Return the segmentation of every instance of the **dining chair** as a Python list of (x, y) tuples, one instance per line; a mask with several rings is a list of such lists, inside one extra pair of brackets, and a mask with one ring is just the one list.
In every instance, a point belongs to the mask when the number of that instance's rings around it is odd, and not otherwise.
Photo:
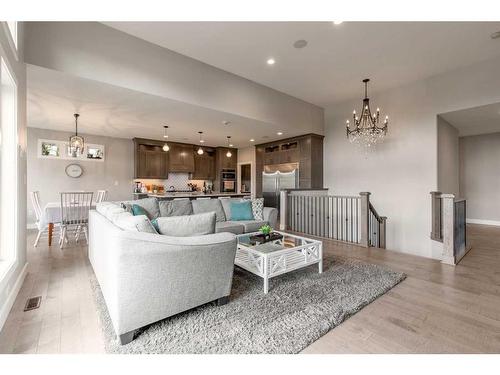
[[(42, 235), (48, 235), (48, 225), (45, 221), (40, 201), (40, 195), (38, 190), (30, 192), (31, 199), (35, 214), (36, 224), (38, 231), (33, 247), (37, 247), (37, 246)], [(55, 223), (54, 229), (59, 229), (59, 223)]]
[(100, 203), (106, 201), (108, 192), (107, 190), (98, 190), (97, 192), (96, 203)]
[(60, 192), (61, 200), (61, 233), (59, 241), (61, 249), (66, 241), (67, 243), (67, 233), (68, 229), (75, 229), (77, 234), (76, 237), (76, 242), (78, 243), (80, 231), (83, 229), (83, 231), (88, 244), (88, 237), (87, 233), (88, 227), (88, 220), (89, 212), (92, 206), (93, 192)]

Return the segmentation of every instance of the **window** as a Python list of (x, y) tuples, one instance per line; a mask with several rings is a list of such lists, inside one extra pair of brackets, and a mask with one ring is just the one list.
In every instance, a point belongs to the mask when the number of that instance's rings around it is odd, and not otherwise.
[(17, 22), (15, 21), (7, 21), (8, 30), (9, 30), (11, 37), (12, 40), (14, 44), (14, 48), (16, 51), (18, 46), (17, 27)]
[(17, 199), (15, 199), (18, 187), (17, 186), (17, 86), (10, 71), (4, 60), (0, 58), (0, 79), (1, 83), (0, 90), (0, 260), (14, 261), (16, 256), (17, 240)]

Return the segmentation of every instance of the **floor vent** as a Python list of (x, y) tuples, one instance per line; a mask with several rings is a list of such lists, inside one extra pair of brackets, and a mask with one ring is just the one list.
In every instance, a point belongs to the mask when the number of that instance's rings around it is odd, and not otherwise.
[(33, 297), (28, 299), (24, 309), (25, 312), (39, 308), (41, 303), (41, 296), (36, 296), (38, 297)]

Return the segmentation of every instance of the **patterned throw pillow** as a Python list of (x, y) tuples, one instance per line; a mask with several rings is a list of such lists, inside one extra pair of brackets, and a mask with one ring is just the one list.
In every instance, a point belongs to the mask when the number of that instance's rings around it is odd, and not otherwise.
[(263, 209), (264, 211), (264, 199), (262, 198), (256, 198), (258, 199), (253, 199), (251, 200), (252, 208), (253, 215), (255, 220), (261, 221), (264, 220)]

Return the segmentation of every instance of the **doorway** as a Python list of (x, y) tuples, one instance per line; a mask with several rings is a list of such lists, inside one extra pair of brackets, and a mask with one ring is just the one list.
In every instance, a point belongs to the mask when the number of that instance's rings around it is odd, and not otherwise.
[(248, 163), (238, 163), (238, 191), (241, 193), (248, 193), (253, 194), (252, 177), (252, 165), (249, 161)]

